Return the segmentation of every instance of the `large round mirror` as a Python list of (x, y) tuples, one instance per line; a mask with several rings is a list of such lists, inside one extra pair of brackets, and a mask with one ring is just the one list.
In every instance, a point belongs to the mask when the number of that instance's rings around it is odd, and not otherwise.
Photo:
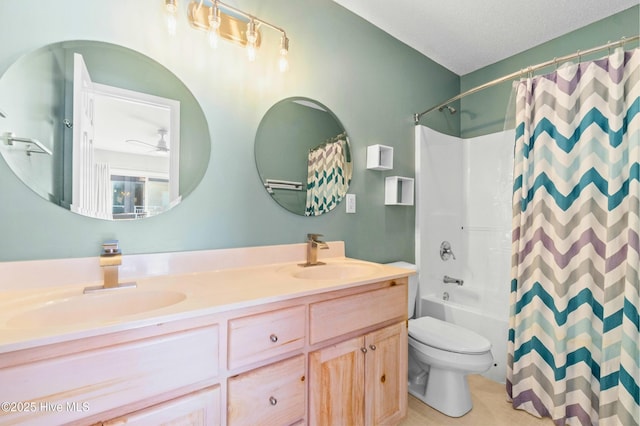
[(26, 185), (47, 200), (81, 215), (110, 220), (135, 219), (157, 215), (176, 205), (198, 185), (206, 170), (210, 153), (210, 138), (204, 113), (189, 89), (170, 71), (155, 61), (135, 51), (108, 43), (92, 41), (68, 41), (48, 45), (24, 56), (9, 67), (0, 80), (0, 151), (7, 164)]
[(339, 204), (346, 194), (352, 177), (351, 153), (348, 138), (344, 128), (337, 118), (327, 107), (312, 99), (296, 97), (282, 100), (269, 109), (260, 123), (255, 140), (255, 155), (258, 172), (266, 190), (279, 205), (296, 214), (308, 216), (317, 216), (332, 210)]

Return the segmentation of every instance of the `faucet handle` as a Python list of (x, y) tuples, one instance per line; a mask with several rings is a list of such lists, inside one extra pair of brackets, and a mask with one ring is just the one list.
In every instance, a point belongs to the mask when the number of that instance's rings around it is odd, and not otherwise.
[(119, 247), (119, 241), (117, 240), (108, 240), (103, 242), (102, 247), (102, 251), (101, 255), (114, 255), (119, 254), (121, 253)]
[(440, 255), (441, 259), (445, 261), (449, 259), (451, 257), (455, 260), (456, 258), (451, 248), (451, 244), (447, 241), (443, 241), (441, 244), (440, 249)]
[(309, 233), (307, 236), (308, 240), (313, 241), (319, 242), (318, 238), (323, 236), (323, 234), (319, 234)]

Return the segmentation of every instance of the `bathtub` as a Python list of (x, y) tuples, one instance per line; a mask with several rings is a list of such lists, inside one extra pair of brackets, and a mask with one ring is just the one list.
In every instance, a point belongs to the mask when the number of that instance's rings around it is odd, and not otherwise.
[(464, 299), (456, 301), (456, 292), (450, 292), (448, 301), (443, 300), (443, 293), (437, 294), (433, 293), (421, 296), (419, 310), (421, 316), (430, 316), (438, 319), (456, 324), (480, 334), (491, 341), (492, 347), (491, 351), (494, 358), (494, 365), (482, 375), (494, 381), (504, 383), (506, 378), (506, 364), (508, 329), (508, 318), (499, 318), (483, 312), (471, 305), (463, 305)]

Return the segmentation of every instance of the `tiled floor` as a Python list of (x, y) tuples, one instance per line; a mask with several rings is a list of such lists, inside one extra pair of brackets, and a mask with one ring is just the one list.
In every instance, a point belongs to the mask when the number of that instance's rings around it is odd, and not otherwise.
[(407, 417), (401, 422), (400, 426), (483, 426), (515, 425), (520, 426), (552, 426), (553, 422), (549, 418), (541, 419), (537, 418), (523, 411), (513, 409), (506, 399), (505, 385), (490, 380), (478, 375), (472, 375), (468, 377), (472, 395), (473, 409), (464, 416), (457, 418), (451, 418), (426, 405), (409, 394), (408, 411)]

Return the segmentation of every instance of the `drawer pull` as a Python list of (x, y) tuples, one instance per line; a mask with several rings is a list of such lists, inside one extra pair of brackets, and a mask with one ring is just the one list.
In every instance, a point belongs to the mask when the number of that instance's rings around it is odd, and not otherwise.
[(367, 351), (367, 348), (365, 347), (361, 347), (361, 351), (364, 353), (368, 352)]
[(377, 349), (376, 345), (372, 344), (368, 347), (373, 351), (375, 351)]
[(276, 398), (272, 396), (270, 398), (269, 396), (269, 401), (272, 406), (275, 406), (277, 403), (278, 402)]
[(270, 337), (271, 342), (275, 343), (279, 340), (278, 339), (277, 335), (273, 334), (271, 334)]
[(382, 382), (380, 383), (385, 383), (386, 381), (386, 376), (384, 373), (381, 377), (380, 381)]

